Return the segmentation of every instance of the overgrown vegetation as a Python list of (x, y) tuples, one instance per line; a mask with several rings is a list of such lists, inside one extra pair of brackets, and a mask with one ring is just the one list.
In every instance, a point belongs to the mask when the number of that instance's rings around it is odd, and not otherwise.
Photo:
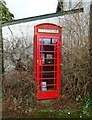
[[(33, 59), (33, 47), (32, 43), (27, 44), (27, 37), (24, 36), (20, 38), (16, 37), (13, 35), (11, 30), (9, 29), (11, 32), (11, 39), (4, 40), (4, 53), (5, 69), (6, 71), (3, 76), (3, 117), (28, 117), (43, 118), (43, 116), (49, 118), (80, 118), (91, 117), (92, 115), (90, 111), (90, 106), (92, 106), (92, 101), (90, 97), (89, 96), (89, 89), (90, 91), (89, 84), (91, 79), (90, 75), (89, 54), (89, 49), (88, 30), (89, 22), (87, 17), (83, 18), (85, 17), (81, 14), (75, 14), (77, 15), (67, 16), (62, 20), (62, 18), (59, 23), (62, 25), (63, 29), (63, 36), (62, 53), (63, 63), (61, 67), (62, 69), (62, 89), (60, 98), (56, 99), (52, 99), (48, 101), (37, 101), (35, 97), (36, 91), (35, 92), (36, 84), (34, 80)], [(9, 62), (9, 64), (6, 63)], [(12, 68), (10, 67), (13, 66)]]
[(89, 60), (90, 62), (89, 49), (88, 31), (89, 22), (88, 19), (88, 14), (87, 16), (84, 20), (83, 18), (85, 17), (81, 14), (76, 14), (69, 17), (65, 17), (65, 19), (63, 25), (61, 21), (61, 23), (63, 26), (63, 50), (62, 48), (63, 54), (63, 80), (64, 92), (69, 94), (71, 96), (69, 97), (74, 99), (79, 95), (84, 99), (89, 97), (89, 86), (91, 78), (90, 75), (90, 67)]

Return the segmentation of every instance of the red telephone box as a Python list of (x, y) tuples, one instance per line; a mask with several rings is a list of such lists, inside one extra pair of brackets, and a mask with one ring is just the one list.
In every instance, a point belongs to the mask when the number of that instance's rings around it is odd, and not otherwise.
[(39, 24), (34, 27), (34, 66), (35, 78), (37, 85), (37, 91), (36, 96), (37, 94), (37, 99), (43, 99), (58, 98), (60, 94), (61, 82), (61, 72), (60, 68), (61, 58), (61, 27), (54, 24), (48, 23), (42, 23), (44, 24)]

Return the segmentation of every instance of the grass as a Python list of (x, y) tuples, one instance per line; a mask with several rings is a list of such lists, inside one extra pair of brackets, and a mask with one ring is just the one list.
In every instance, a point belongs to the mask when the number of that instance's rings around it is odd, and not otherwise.
[[(35, 118), (92, 118), (92, 115), (88, 116), (85, 114), (83, 114), (83, 112), (81, 110), (73, 112), (72, 110), (72, 112), (68, 110), (64, 111), (60, 110), (48, 109), (44, 109), (37, 112), (33, 112), (35, 113), (31, 116), (28, 117)], [(31, 112), (32, 112), (32, 111), (31, 110)], [(25, 117), (26, 119), (26, 116)]]
[[(35, 118), (43, 118), (44, 117), (44, 118), (89, 118), (89, 116), (86, 115), (79, 111), (76, 112), (65, 112), (60, 110), (59, 111), (52, 111), (51, 113), (49, 110), (48, 112), (40, 112), (34, 115)], [(90, 117), (91, 117), (91, 116)]]

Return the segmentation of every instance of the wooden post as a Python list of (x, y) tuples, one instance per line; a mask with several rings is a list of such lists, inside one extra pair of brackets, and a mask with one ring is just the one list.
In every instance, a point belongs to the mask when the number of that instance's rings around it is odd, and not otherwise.
[(91, 72), (91, 76), (92, 74), (92, 3), (91, 1), (90, 10), (90, 62)]
[(1, 38), (2, 40), (1, 35), (1, 24), (0, 27), (0, 75), (2, 72), (2, 53), (1, 42)]
[[(2, 29), (1, 25), (2, 19), (1, 15), (2, 7), (0, 3), (0, 74), (2, 74)], [(2, 119), (2, 101), (0, 101), (0, 119)], [(0, 80), (0, 96), (2, 96), (2, 77)]]
[(4, 73), (4, 66), (3, 53), (3, 43), (2, 32), (2, 28), (0, 24), (0, 74), (3, 73)]
[(2, 7), (0, 3), (0, 73), (1, 75), (4, 71), (4, 67), (3, 54), (3, 45), (2, 32), (2, 15), (1, 17)]
[(2, 46), (1, 48), (2, 44), (1, 46), (2, 42), (1, 43), (2, 40), (2, 31), (1, 22), (2, 24), (1, 13), (2, 7), (0, 3), (0, 75), (2, 72)]
[[(89, 35), (90, 47), (90, 51), (89, 49), (90, 55), (90, 77), (89, 90), (90, 97), (92, 100), (92, 3), (91, 1), (90, 8), (90, 15), (89, 28)], [(92, 106), (90, 106), (89, 111), (90, 109), (90, 115), (92, 112)]]

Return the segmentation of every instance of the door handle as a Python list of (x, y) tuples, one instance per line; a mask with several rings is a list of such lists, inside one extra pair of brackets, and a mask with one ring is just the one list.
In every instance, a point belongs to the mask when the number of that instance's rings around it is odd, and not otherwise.
[(42, 64), (42, 60), (40, 59), (41, 60), (37, 60), (37, 64), (41, 65)]
[(37, 64), (39, 64), (39, 60), (37, 60)]

